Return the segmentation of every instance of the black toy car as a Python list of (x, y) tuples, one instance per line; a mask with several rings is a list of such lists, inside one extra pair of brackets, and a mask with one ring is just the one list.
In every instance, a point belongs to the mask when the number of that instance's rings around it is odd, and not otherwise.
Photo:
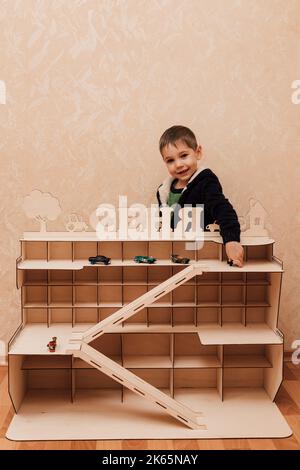
[(171, 257), (172, 262), (182, 264), (188, 264), (190, 260), (191, 259), (180, 256), (176, 254), (172, 254)]
[(104, 264), (106, 265), (111, 264), (111, 258), (109, 258), (103, 255), (96, 255), (98, 256), (93, 256), (89, 257), (89, 262), (94, 265), (99, 263)]

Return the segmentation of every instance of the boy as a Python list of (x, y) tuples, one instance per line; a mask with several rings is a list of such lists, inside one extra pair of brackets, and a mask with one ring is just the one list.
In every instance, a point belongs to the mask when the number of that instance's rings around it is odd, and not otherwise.
[(243, 248), (240, 243), (240, 225), (235, 211), (229, 201), (225, 198), (219, 181), (216, 175), (209, 169), (197, 165), (202, 155), (202, 148), (197, 143), (195, 135), (189, 128), (182, 126), (173, 126), (165, 131), (161, 137), (159, 143), (159, 148), (164, 161), (170, 174), (158, 188), (156, 194), (159, 206), (165, 203), (171, 206), (176, 203), (182, 207), (186, 204), (204, 204), (204, 227), (215, 222), (219, 224), (220, 228), (220, 235), (222, 236), (225, 247), (228, 260), (237, 266), (243, 267)]

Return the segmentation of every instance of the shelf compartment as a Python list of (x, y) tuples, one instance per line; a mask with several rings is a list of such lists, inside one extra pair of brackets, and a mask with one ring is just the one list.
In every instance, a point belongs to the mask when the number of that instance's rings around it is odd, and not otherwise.
[(134, 374), (151, 385), (170, 394), (171, 377), (171, 373), (170, 369), (165, 369), (157, 368), (159, 369), (151, 368), (131, 368), (128, 370)]
[(89, 241), (76, 241), (78, 242), (73, 242), (73, 253), (74, 261), (79, 260), (83, 260), (88, 261), (89, 256), (95, 256), (98, 254), (97, 249), (97, 242)]
[(119, 363), (122, 363), (122, 352), (121, 335), (116, 333), (107, 333), (99, 337), (90, 343), (90, 346), (94, 348), (101, 353), (113, 360)]
[(144, 324), (146, 328), (147, 326), (147, 308), (143, 308), (143, 309), (139, 311), (134, 315), (126, 320), (122, 323), (123, 325), (142, 324)]
[(239, 368), (262, 368), (273, 367), (267, 357), (265, 345), (224, 345), (224, 367)]
[(76, 307), (81, 306), (86, 306), (97, 307), (97, 286), (95, 285), (77, 285), (73, 288), (74, 290), (74, 304)]
[(68, 241), (50, 241), (52, 242), (48, 242), (48, 259), (49, 261), (54, 260), (67, 260), (72, 261), (72, 242)]
[(68, 323), (72, 324), (72, 318), (73, 320), (72, 313), (72, 308), (50, 308), (49, 311), (49, 318), (50, 324), (57, 323)]
[(124, 241), (123, 244), (123, 261), (133, 261), (134, 257), (139, 255), (144, 256), (148, 256), (148, 242), (146, 241)]
[(72, 275), (72, 271), (68, 270), (50, 270), (48, 271), (49, 275), (49, 284), (52, 285), (72, 285), (72, 281), (73, 279)]
[(208, 241), (203, 244), (203, 247), (197, 250), (197, 259), (199, 260), (206, 259), (210, 259), (219, 260), (221, 255), (220, 248), (221, 250), (221, 245), (217, 244), (219, 243), (211, 242)]
[(116, 266), (106, 265), (108, 266), (99, 265), (97, 269), (98, 269), (99, 273), (99, 277), (98, 277), (100, 284), (121, 284), (122, 282), (122, 267), (120, 266)]
[(173, 289), (173, 302), (174, 304), (181, 303), (187, 303), (191, 302), (191, 303), (195, 304), (196, 300), (195, 297), (195, 286), (191, 285), (187, 285), (183, 284), (175, 289), (174, 291)]
[(61, 307), (68, 306), (72, 306), (72, 286), (51, 286), (47, 289), (49, 289), (49, 295), (48, 297), (49, 305), (54, 307), (63, 306)]
[[(98, 244), (98, 254), (101, 255), (111, 258), (111, 260), (122, 260), (122, 242), (120, 241), (99, 241)], [(104, 266), (105, 268), (109, 267), (110, 269), (110, 266)]]
[(214, 346), (205, 346), (200, 343), (198, 334), (194, 333), (176, 333), (174, 337), (174, 368), (210, 368), (221, 367), (221, 351), (220, 347)]
[(82, 268), (84, 269), (74, 271), (74, 284), (85, 284), (89, 285), (93, 284), (97, 284), (97, 267), (92, 267), (94, 266), (88, 267), (90, 266), (86, 267)]
[(266, 307), (246, 307), (246, 324), (257, 323), (265, 323), (266, 317)]
[(202, 275), (198, 275), (195, 277), (196, 283), (196, 284), (201, 286), (206, 285), (219, 285), (221, 282), (221, 273), (217, 272), (203, 272), (203, 274)]
[(247, 286), (246, 298), (247, 304), (260, 303), (266, 303), (267, 305), (268, 299), (268, 287), (263, 285), (258, 285), (254, 286)]
[(75, 390), (78, 389), (117, 389), (122, 390), (122, 385), (116, 381), (104, 374), (100, 371), (94, 368), (88, 368), (90, 367), (82, 368), (77, 367), (74, 371), (75, 379)]
[(48, 322), (48, 312), (47, 308), (27, 308), (25, 309), (24, 310), (24, 319), (25, 323), (43, 323), (47, 324)]
[(221, 278), (222, 276), (222, 284), (226, 286), (227, 285), (243, 285), (246, 281), (246, 273), (241, 273), (235, 272), (229, 273), (231, 272), (225, 272), (227, 273), (222, 273)]
[(220, 324), (221, 322), (221, 308), (219, 307), (197, 307), (197, 325), (202, 324)]
[(98, 309), (99, 315), (99, 321), (101, 321), (107, 318), (118, 310), (121, 307), (101, 307)]
[(213, 388), (217, 389), (218, 379), (218, 373), (217, 375), (218, 368), (200, 368), (190, 369), (192, 368), (184, 369), (174, 369), (174, 388)]
[(33, 270), (28, 270), (24, 271), (24, 281), (23, 285), (27, 286), (36, 285), (47, 285), (47, 270), (31, 269)]
[(53, 356), (39, 355), (25, 355), (23, 361), (22, 366), (22, 370), (37, 370), (44, 369), (42, 370), (53, 369), (71, 369), (71, 356), (62, 355), (62, 356), (57, 355)]
[(268, 273), (262, 272), (248, 272), (247, 274), (246, 272), (247, 281), (247, 285), (269, 285), (270, 283), (270, 278)]
[(101, 283), (98, 287), (98, 298), (99, 304), (102, 306), (106, 306), (103, 304), (120, 304), (122, 307), (122, 286), (114, 285), (109, 286), (107, 285), (101, 285)]
[(156, 260), (169, 260), (171, 259), (172, 249), (172, 242), (170, 241), (149, 241), (148, 244), (148, 248), (149, 256), (153, 256), (154, 257), (158, 259)]
[(154, 308), (148, 307), (148, 317), (149, 325), (155, 325), (164, 324), (171, 325), (172, 315), (172, 308), (170, 307), (162, 307)]
[(197, 301), (198, 305), (202, 305), (205, 306), (205, 304), (219, 304), (220, 302), (220, 287), (216, 285), (203, 286), (198, 285), (197, 288)]
[(273, 247), (274, 246), (271, 244), (266, 245), (246, 246), (246, 257), (247, 261), (256, 260), (262, 260), (271, 261), (272, 259)]
[(245, 324), (245, 317), (244, 308), (240, 307), (223, 307), (222, 310), (222, 324), (235, 323)]
[[(180, 256), (189, 258), (192, 261), (196, 259), (196, 254), (195, 250), (193, 250), (187, 249), (191, 243), (192, 242), (186, 241), (173, 241), (173, 249), (172, 253)], [(172, 265), (176, 266), (176, 263), (172, 263)]]
[[(139, 266), (138, 270), (135, 266), (130, 267), (124, 266), (126, 267), (123, 267), (123, 283), (126, 284), (143, 283), (145, 286), (147, 283), (147, 269), (149, 269), (145, 266)], [(120, 279), (120, 283), (121, 281), (122, 279)]]
[(170, 266), (153, 266), (155, 265), (151, 266), (151, 269), (148, 269), (148, 282), (160, 283), (166, 280), (170, 277), (172, 276), (172, 267)]
[(259, 388), (263, 388), (264, 384), (264, 368), (252, 368), (246, 367), (242, 368), (228, 367), (223, 370), (223, 382), (224, 388), (233, 388), (246, 387), (253, 388), (251, 387)]
[(243, 286), (239, 286), (239, 285), (232, 286), (226, 285), (227, 286), (222, 285), (222, 305), (240, 306), (244, 305), (244, 299), (245, 291)]
[(27, 373), (27, 385), (28, 389), (69, 389), (71, 393), (71, 369), (46, 369), (40, 370), (28, 369), (26, 373)]
[(171, 338), (169, 334), (159, 333), (135, 333), (137, 334), (129, 333), (124, 333), (122, 336), (122, 341), (123, 363), (126, 368), (145, 368), (150, 367), (154, 368), (157, 367), (158, 362), (161, 361), (159, 368), (172, 367), (171, 356)]
[(193, 307), (177, 307), (173, 309), (173, 324), (174, 326), (179, 325), (194, 325), (195, 323), (195, 308)]
[(96, 308), (90, 308), (81, 307), (77, 308), (74, 308), (74, 322), (75, 324), (82, 323), (97, 323), (98, 321), (98, 309)]
[(23, 260), (42, 260), (47, 261), (47, 242), (45, 241), (22, 241), (22, 256)]
[(147, 292), (147, 286), (145, 285), (132, 285), (134, 286), (128, 285), (130, 286), (127, 285), (123, 286), (123, 300), (124, 304), (131, 302), (135, 300)]
[(47, 286), (26, 286), (22, 288), (23, 296), (23, 304), (25, 307), (29, 307), (33, 306), (38, 307), (42, 307), (47, 306)]

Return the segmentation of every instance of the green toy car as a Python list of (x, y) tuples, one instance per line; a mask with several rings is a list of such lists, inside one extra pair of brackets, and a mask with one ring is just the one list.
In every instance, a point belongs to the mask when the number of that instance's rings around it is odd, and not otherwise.
[(156, 259), (156, 258), (149, 256), (141, 256), (139, 255), (134, 257), (134, 261), (137, 263), (142, 263), (151, 264), (155, 263)]
[(188, 264), (190, 260), (189, 258), (183, 257), (176, 254), (172, 254), (171, 257), (172, 262), (182, 264)]

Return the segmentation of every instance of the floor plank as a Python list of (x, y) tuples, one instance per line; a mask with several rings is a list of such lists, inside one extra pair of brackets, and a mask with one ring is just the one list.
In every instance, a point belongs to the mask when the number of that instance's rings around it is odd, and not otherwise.
[(172, 440), (166, 440), (160, 439), (162, 440), (148, 440), (147, 443), (147, 449), (152, 450), (174, 450), (174, 445)]
[(276, 450), (276, 448), (274, 443), (272, 439), (248, 439), (249, 448), (252, 450)]

